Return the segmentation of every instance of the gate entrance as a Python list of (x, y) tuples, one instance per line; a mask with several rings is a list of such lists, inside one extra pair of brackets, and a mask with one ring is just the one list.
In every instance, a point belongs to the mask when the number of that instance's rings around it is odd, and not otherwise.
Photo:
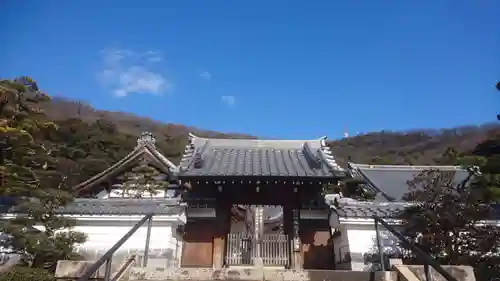
[(283, 232), (283, 210), (281, 206), (245, 205), (233, 205), (231, 209), (231, 222), (230, 233), (227, 235), (225, 263), (229, 266), (253, 265), (274, 266), (280, 266), (285, 267), (289, 266), (290, 256), (290, 243), (289, 236)]
[(226, 265), (231, 266), (258, 265), (261, 263), (265, 266), (276, 266), (289, 267), (289, 250), (288, 235), (282, 234), (266, 234), (260, 239), (256, 239), (255, 236), (250, 236), (240, 233), (229, 233), (227, 239), (227, 244)]

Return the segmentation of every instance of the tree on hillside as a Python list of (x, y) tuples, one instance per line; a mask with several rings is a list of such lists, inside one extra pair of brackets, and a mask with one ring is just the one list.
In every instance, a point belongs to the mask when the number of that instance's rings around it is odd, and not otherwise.
[(24, 262), (32, 267), (40, 268), (44, 267), (54, 270), (57, 260), (72, 258), (73, 249), (75, 244), (84, 242), (85, 238), (83, 234), (70, 231), (62, 231), (75, 224), (73, 220), (60, 217), (56, 214), (57, 209), (71, 201), (72, 195), (65, 183), (67, 177), (58, 170), (58, 148), (45, 141), (57, 131), (57, 126), (45, 117), (38, 107), (39, 104), (49, 98), (38, 92), (34, 92), (22, 84), (9, 81), (0, 81), (0, 159), (1, 183), (0, 196), (10, 202), (12, 210), (19, 214), (25, 214), (0, 224), (0, 231), (9, 235), (8, 244), (11, 248), (21, 254)]
[(368, 164), (373, 165), (388, 165), (392, 164), (390, 160), (384, 157), (376, 156), (372, 158)]
[(436, 158), (434, 160), (435, 163), (439, 165), (459, 165), (458, 161), (458, 157), (459, 153), (457, 151), (454, 147), (449, 147), (445, 149), (444, 153), (443, 153)]

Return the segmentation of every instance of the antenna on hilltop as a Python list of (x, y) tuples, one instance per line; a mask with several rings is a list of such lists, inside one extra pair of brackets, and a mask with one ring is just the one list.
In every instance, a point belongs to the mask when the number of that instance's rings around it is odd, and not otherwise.
[(348, 138), (349, 135), (347, 130), (347, 126), (345, 126), (344, 131), (344, 138)]

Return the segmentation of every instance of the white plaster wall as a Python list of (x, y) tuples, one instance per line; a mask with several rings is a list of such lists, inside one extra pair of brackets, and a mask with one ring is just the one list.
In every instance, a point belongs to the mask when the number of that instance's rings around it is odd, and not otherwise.
[(346, 260), (346, 253), (349, 253), (349, 243), (347, 235), (347, 231), (346, 228), (341, 226), (342, 227), (337, 228), (340, 232), (341, 230), (342, 235), (338, 236), (335, 237), (333, 241), (333, 247), (335, 258), (335, 268), (338, 270), (350, 270), (351, 266), (350, 261)]
[[(96, 260), (120, 240), (137, 222), (137, 220), (131, 220), (127, 221), (77, 221), (77, 226), (73, 227), (72, 230), (87, 234), (87, 241), (77, 247), (77, 252), (89, 260)], [(148, 267), (175, 267), (179, 264), (182, 244), (173, 234), (176, 224), (164, 222), (155, 223), (154, 220), (151, 232), (148, 257)], [(133, 254), (138, 255), (137, 262), (140, 265), (143, 259), (147, 234), (147, 223), (141, 227), (123, 244), (115, 254), (113, 258), (113, 264), (121, 263), (128, 257)]]
[[(378, 254), (378, 249), (376, 239), (376, 233), (374, 223), (369, 224), (345, 224), (345, 231), (348, 235), (343, 234), (342, 236), (346, 236), (346, 241), (342, 240), (347, 249), (350, 253), (351, 257), (351, 270), (356, 271), (370, 271), (379, 264), (373, 264), (365, 259), (365, 255), (370, 254)], [(396, 253), (400, 253), (401, 249), (398, 245), (398, 239), (389, 232), (381, 227), (380, 230), (380, 236), (385, 255)]]

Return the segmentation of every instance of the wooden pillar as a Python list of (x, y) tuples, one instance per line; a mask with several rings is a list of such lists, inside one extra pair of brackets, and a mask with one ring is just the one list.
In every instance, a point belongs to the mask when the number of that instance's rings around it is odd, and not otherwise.
[(214, 237), (214, 241), (213, 264), (213, 268), (219, 269), (223, 267), (224, 261), (224, 244), (225, 240), (223, 236), (219, 235)]
[(284, 222), (284, 228), (285, 232), (288, 236), (289, 246), (289, 260), (290, 268), (295, 269), (302, 269), (302, 262), (301, 245), (299, 233), (299, 210), (292, 204), (287, 204), (283, 206)]
[(219, 269), (224, 266), (225, 253), (226, 245), (226, 238), (229, 231), (230, 221), (230, 205), (223, 201), (224, 202), (218, 202), (216, 206), (216, 219), (214, 222), (214, 226), (216, 229), (213, 242), (213, 248), (214, 246), (213, 255), (213, 268)]
[(288, 203), (282, 206), (283, 210), (283, 228), (284, 234), (288, 235), (287, 236), (290, 254), (289, 255), (289, 261), (288, 263), (290, 268), (293, 268), (293, 261), (291, 253), (292, 253), (292, 249), (291, 245), (292, 241), (292, 216), (291, 209)]
[(292, 268), (295, 269), (302, 269), (303, 265), (302, 260), (302, 247), (301, 243), (299, 226), (300, 216), (300, 209), (296, 208), (292, 210), (292, 236), (293, 234), (292, 241)]

